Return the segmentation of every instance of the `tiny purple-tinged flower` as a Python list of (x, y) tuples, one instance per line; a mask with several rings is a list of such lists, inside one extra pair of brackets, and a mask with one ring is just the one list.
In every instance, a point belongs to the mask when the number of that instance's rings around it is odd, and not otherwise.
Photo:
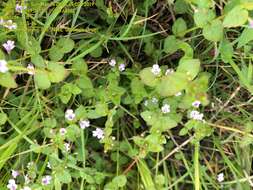
[(64, 128), (60, 128), (60, 130), (59, 131), (62, 136), (64, 136), (67, 132), (68, 131)]
[(28, 64), (27, 68), (28, 72), (26, 72), (30, 75), (34, 75), (35, 73), (35, 69), (33, 65), (34, 64)]
[(7, 188), (10, 190), (16, 190), (17, 189), (17, 185), (14, 179), (10, 179), (8, 182)]
[(75, 118), (75, 114), (73, 110), (71, 109), (67, 109), (65, 113), (65, 118), (70, 121), (74, 120)]
[(249, 28), (253, 28), (253, 20), (250, 20), (249, 23)]
[(192, 112), (191, 110), (190, 117), (191, 118), (195, 120), (199, 120), (202, 121), (204, 116), (203, 113), (201, 113), (195, 110), (193, 110)]
[(88, 120), (80, 120), (79, 123), (81, 129), (84, 129), (89, 127), (90, 125), (90, 121)]
[(51, 181), (52, 177), (48, 175), (43, 177), (41, 182), (43, 186), (44, 185), (49, 185)]
[(0, 25), (3, 25), (5, 21), (4, 20), (3, 18), (0, 18)]
[(159, 75), (161, 71), (161, 70), (158, 64), (154, 64), (152, 67), (151, 72), (155, 75)]
[(121, 72), (125, 70), (125, 64), (121, 63), (123, 64), (120, 64), (118, 68), (119, 68), (119, 72), (120, 70)]
[(13, 51), (11, 50), (15, 48), (15, 42), (11, 40), (8, 40), (7, 42), (3, 44), (3, 46), (7, 52), (9, 55), (11, 51)]
[(7, 66), (7, 62), (4, 60), (0, 60), (0, 72), (4, 73), (8, 71), (9, 70)]
[(21, 12), (27, 8), (26, 6), (22, 6), (18, 4), (16, 4), (15, 10), (20, 13), (23, 13)]
[(111, 59), (109, 62), (109, 65), (113, 67), (116, 65), (116, 60), (115, 59)]
[(97, 127), (95, 131), (93, 131), (93, 137), (97, 137), (99, 139), (103, 139), (104, 137), (104, 131), (102, 129), (98, 128)]
[(194, 107), (198, 108), (200, 106), (201, 102), (197, 100), (193, 102), (192, 105)]
[(3, 26), (11, 30), (12, 30), (17, 28), (17, 24), (15, 22), (14, 24), (12, 20), (6, 20), (8, 21), (4, 22)]
[(170, 111), (170, 105), (166, 104), (164, 104), (161, 109), (162, 112), (165, 113), (169, 113)]
[(12, 176), (15, 180), (18, 175), (19, 177), (19, 172), (15, 170), (11, 170), (12, 172)]

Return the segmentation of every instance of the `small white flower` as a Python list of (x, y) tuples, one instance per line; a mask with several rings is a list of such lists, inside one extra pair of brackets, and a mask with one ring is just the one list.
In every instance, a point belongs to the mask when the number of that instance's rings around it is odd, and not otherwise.
[(104, 131), (102, 129), (98, 128), (97, 127), (95, 131), (93, 131), (93, 137), (97, 137), (99, 139), (103, 139), (104, 137)]
[(68, 143), (64, 143), (65, 149), (67, 152), (70, 151), (71, 147), (70, 149), (70, 144)]
[(111, 59), (109, 62), (109, 65), (113, 67), (116, 65), (116, 60), (115, 59)]
[(65, 118), (70, 121), (74, 120), (75, 118), (75, 114), (73, 110), (71, 109), (67, 109), (65, 113)]
[(23, 13), (21, 12), (27, 8), (26, 6), (22, 6), (18, 4), (16, 4), (15, 10), (20, 13)]
[(25, 187), (20, 190), (31, 190), (31, 188), (27, 186), (25, 186)]
[(152, 103), (156, 104), (157, 102), (158, 104), (158, 99), (154, 97), (151, 99)]
[(47, 164), (47, 166), (50, 170), (51, 169), (51, 165), (49, 161)]
[(62, 136), (64, 136), (67, 132), (68, 131), (64, 128), (60, 128), (60, 130), (59, 131)]
[(0, 25), (3, 25), (5, 21), (4, 20), (3, 18), (0, 18)]
[(25, 181), (25, 184), (29, 184), (30, 183), (30, 179), (27, 173), (24, 177)]
[(120, 70), (121, 72), (125, 70), (125, 64), (121, 63), (123, 64), (120, 64), (118, 68), (119, 68), (119, 72)]
[(179, 92), (174, 95), (177, 97), (182, 95), (182, 92)]
[(220, 182), (224, 181), (224, 175), (225, 174), (221, 173), (217, 175), (217, 179), (219, 183)]
[(162, 112), (165, 113), (169, 113), (170, 111), (170, 105), (166, 104), (164, 104), (161, 109)]
[(52, 177), (48, 175), (43, 177), (41, 182), (43, 186), (44, 185), (49, 185), (51, 181)]
[(200, 106), (201, 102), (197, 100), (193, 102), (192, 105), (194, 107), (198, 108)]
[(173, 69), (167, 69), (165, 73), (165, 75), (169, 75), (175, 72), (174, 71)]
[(11, 50), (15, 48), (15, 42), (11, 40), (8, 40), (7, 42), (3, 44), (3, 46), (7, 52), (9, 55), (11, 51)]
[(146, 99), (144, 102), (145, 107), (146, 106), (148, 106), (148, 101)]
[(12, 177), (15, 179), (18, 175), (19, 177), (19, 172), (15, 170), (11, 170), (12, 172)]
[(7, 66), (7, 62), (4, 60), (0, 60), (0, 72), (4, 73), (8, 71), (9, 70)]
[(79, 123), (81, 129), (84, 129), (89, 127), (90, 125), (90, 121), (88, 120), (80, 120)]
[(12, 30), (17, 28), (17, 24), (15, 22), (14, 24), (12, 20), (6, 20), (8, 21), (4, 22), (3, 26), (11, 30)]
[(203, 115), (204, 117), (203, 113), (201, 113), (195, 110), (193, 110), (192, 112), (191, 110), (190, 117), (191, 118), (195, 120), (201, 120), (202, 122), (203, 118)]
[(34, 75), (35, 73), (35, 69), (33, 65), (34, 64), (28, 64), (27, 68), (28, 72), (26, 72), (30, 75)]
[(151, 72), (155, 75), (159, 75), (161, 71), (161, 70), (158, 64), (154, 64), (152, 67)]
[(32, 161), (28, 163), (27, 166), (28, 169), (32, 167), (34, 164), (34, 162)]
[(252, 30), (253, 26), (253, 20), (250, 20), (249, 23), (249, 28), (251, 28)]
[(14, 179), (10, 179), (8, 182), (7, 188), (10, 190), (16, 190), (17, 188), (17, 187), (16, 183)]

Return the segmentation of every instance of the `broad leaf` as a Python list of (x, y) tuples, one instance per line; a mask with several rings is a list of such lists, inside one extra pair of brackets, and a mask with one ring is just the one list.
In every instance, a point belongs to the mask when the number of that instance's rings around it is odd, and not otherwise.
[(225, 17), (223, 22), (223, 26), (226, 27), (230, 28), (231, 27), (235, 27), (242, 26), (246, 21), (247, 23), (248, 17), (248, 11), (244, 9), (240, 6), (237, 6), (233, 8)]

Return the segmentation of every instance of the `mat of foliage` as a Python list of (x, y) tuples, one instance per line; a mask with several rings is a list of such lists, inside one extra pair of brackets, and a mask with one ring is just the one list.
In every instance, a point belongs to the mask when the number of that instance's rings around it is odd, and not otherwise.
[(253, 2), (249, 0), (107, 0), (86, 1), (58, 0), (1, 0), (0, 6), (0, 190), (7, 190), (169, 190), (183, 190), (187, 189), (204, 190), (220, 189), (249, 190), (253, 187), (252, 165), (253, 115), (252, 99), (253, 89), (252, 45), (253, 35)]

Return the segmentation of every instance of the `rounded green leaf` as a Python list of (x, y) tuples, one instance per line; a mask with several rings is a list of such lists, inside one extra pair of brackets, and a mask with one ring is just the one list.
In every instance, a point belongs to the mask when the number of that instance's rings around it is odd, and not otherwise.
[(62, 81), (64, 79), (66, 72), (64, 66), (60, 64), (53, 62), (49, 62), (48, 66), (48, 70), (49, 70), (48, 76), (51, 82), (56, 83)]
[(48, 73), (44, 73), (40, 72), (41, 73), (36, 73), (34, 76), (34, 81), (38, 88), (43, 89), (48, 89), (51, 85), (51, 83), (47, 74)]
[(72, 51), (72, 48), (73, 50), (75, 44), (73, 40), (69, 38), (62, 38), (58, 41), (57, 41), (56, 45), (63, 53), (67, 53), (71, 51)]
[(50, 48), (49, 52), (49, 56), (50, 60), (54, 61), (58, 61), (62, 59), (64, 55), (64, 54), (61, 50), (61, 49), (56, 46), (54, 46)]
[(213, 20), (210, 24), (204, 26), (203, 29), (203, 34), (206, 39), (211, 41), (216, 42), (221, 40), (223, 36), (223, 27), (221, 21), (217, 20)]
[(182, 37), (184, 36), (184, 31), (188, 30), (187, 29), (187, 26), (185, 22), (182, 18), (178, 18), (174, 23), (172, 27), (172, 31), (174, 35)]
[(31, 61), (34, 65), (38, 67), (43, 68), (45, 67), (45, 64), (42, 56), (38, 54), (31, 56)]
[(158, 78), (156, 78), (156, 77), (151, 71), (151, 67), (146, 67), (148, 68), (143, 68), (145, 69), (141, 70), (140, 75), (141, 80), (145, 85), (153, 87), (158, 83)]
[(6, 73), (0, 73), (0, 85), (8, 88), (16, 88), (17, 86), (17, 85), (13, 76), (8, 72)]
[(124, 187), (126, 185), (127, 179), (125, 175), (121, 175), (114, 177), (112, 181), (113, 183), (117, 184), (118, 187)]
[(183, 73), (182, 73), (175, 72), (171, 74), (162, 78), (161, 82), (157, 85), (157, 89), (158, 93), (162, 96), (170, 96), (174, 95), (179, 92), (186, 88), (188, 82), (187, 75)]
[(215, 17), (216, 16), (213, 10), (207, 9), (201, 9), (197, 10), (194, 14), (194, 20), (195, 24), (199, 27), (203, 27), (204, 26), (213, 20)]
[(223, 22), (223, 26), (226, 27), (230, 28), (231, 27), (235, 27), (242, 26), (246, 21), (247, 23), (248, 17), (248, 11), (240, 6), (237, 6), (235, 7), (229, 12), (228, 13), (225, 17)]
[(171, 54), (177, 51), (179, 47), (178, 46), (178, 41), (175, 36), (169, 36), (165, 39), (164, 44), (164, 51), (165, 53), (169, 53)]
[(197, 59), (181, 59), (179, 63), (179, 65), (177, 69), (178, 72), (181, 72), (186, 74), (189, 80), (190, 80), (194, 79), (197, 75), (200, 69), (200, 61)]

